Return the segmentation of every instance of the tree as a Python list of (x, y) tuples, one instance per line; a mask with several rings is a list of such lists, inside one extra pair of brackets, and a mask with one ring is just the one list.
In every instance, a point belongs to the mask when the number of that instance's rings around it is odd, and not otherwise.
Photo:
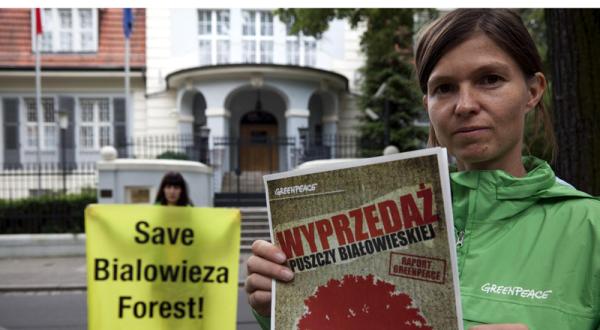
[(600, 61), (600, 10), (580, 9), (545, 9), (549, 54), (553, 81), (552, 86), (554, 109), (554, 126), (557, 136), (559, 151), (555, 168), (558, 176), (573, 184), (579, 189), (595, 195), (600, 195)]
[[(380, 153), (384, 146), (384, 100), (388, 100), (390, 112), (389, 118), (390, 144), (396, 145), (402, 152), (422, 147), (427, 136), (427, 130), (413, 125), (414, 121), (423, 111), (420, 94), (416, 81), (413, 76), (413, 56), (412, 47), (413, 41), (415, 9), (383, 9), (369, 8), (367, 9), (281, 9), (276, 12), (284, 22), (293, 23), (292, 32), (302, 32), (307, 35), (312, 35), (318, 38), (328, 27), (332, 19), (348, 19), (353, 29), (364, 23), (367, 28), (361, 37), (361, 47), (366, 56), (366, 62), (361, 71), (363, 79), (360, 86), (361, 94), (358, 98), (359, 108), (364, 111), (368, 108), (379, 114), (379, 120), (373, 120), (366, 116), (361, 117), (361, 140), (369, 145), (370, 153), (366, 153), (362, 156), (372, 156)], [(380, 85), (385, 82), (387, 86), (381, 98), (377, 99), (373, 97)]]

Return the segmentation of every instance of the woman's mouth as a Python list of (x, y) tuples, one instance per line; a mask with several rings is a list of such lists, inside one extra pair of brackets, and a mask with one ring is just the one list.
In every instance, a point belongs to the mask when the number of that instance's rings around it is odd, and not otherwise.
[(466, 126), (458, 129), (454, 131), (453, 135), (468, 136), (476, 136), (489, 130), (489, 127), (481, 126)]

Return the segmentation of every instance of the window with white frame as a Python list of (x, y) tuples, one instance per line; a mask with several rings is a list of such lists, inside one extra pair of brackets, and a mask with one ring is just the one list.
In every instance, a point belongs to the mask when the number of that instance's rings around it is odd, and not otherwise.
[(292, 22), (286, 23), (286, 63), (293, 65), (300, 65), (300, 47), (299, 34), (292, 34), (291, 29), (293, 24), (293, 20)]
[(292, 34), (291, 31), (292, 22), (289, 23), (286, 23), (286, 63), (291, 65), (314, 66), (316, 65), (316, 41), (314, 37), (305, 36), (301, 31), (296, 34)]
[(252, 40), (243, 40), (242, 43), (242, 62), (247, 63), (255, 63), (256, 61), (256, 42)]
[(109, 98), (79, 98), (80, 119), (79, 134), (79, 145), (82, 150), (99, 149), (104, 146), (111, 145), (112, 139), (112, 118)]
[[(55, 108), (55, 99), (46, 97), (41, 99), (42, 107), (42, 136), (41, 147), (45, 150), (52, 150), (56, 148), (58, 139), (57, 138), (57, 133), (58, 135)], [(38, 145), (38, 132), (37, 109), (36, 98), (24, 98), (24, 102), (26, 109), (26, 145), (28, 149), (35, 149)]]
[(316, 41), (313, 39), (308, 38), (304, 38), (303, 42), (304, 44), (304, 65), (307, 66), (315, 66), (316, 64)]
[(260, 63), (272, 63), (273, 61), (273, 41), (264, 40), (260, 40)]
[(242, 61), (248, 63), (273, 63), (274, 41), (273, 14), (269, 11), (243, 10), (242, 13)]
[(214, 10), (198, 9), (198, 24), (199, 52), (200, 56), (199, 61), (201, 65), (225, 64), (230, 62), (230, 10)]
[(286, 60), (287, 64), (295, 65), (299, 65), (300, 63), (299, 48), (299, 42), (296, 40), (286, 40)]
[(242, 35), (245, 36), (255, 36), (256, 34), (256, 11), (250, 10), (246, 10), (242, 11)]
[[(45, 8), (42, 15), (43, 31), (41, 45), (42, 52), (96, 52), (98, 48), (98, 18), (97, 9), (85, 8)], [(34, 8), (32, 10), (32, 49), (35, 50), (36, 45), (35, 14)]]

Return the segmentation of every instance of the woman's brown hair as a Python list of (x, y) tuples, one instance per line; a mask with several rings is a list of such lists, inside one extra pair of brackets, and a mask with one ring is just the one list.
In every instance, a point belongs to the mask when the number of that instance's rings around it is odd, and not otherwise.
[[(415, 54), (416, 71), (421, 91), (427, 95), (427, 82), (431, 73), (438, 62), (443, 55), (469, 38), (476, 33), (483, 33), (492, 40), (509, 55), (514, 59), (527, 79), (532, 79), (537, 72), (543, 72), (542, 61), (535, 44), (518, 14), (514, 11), (507, 9), (457, 9), (439, 18), (426, 27), (419, 33)], [(557, 146), (550, 115), (541, 99), (533, 112), (533, 134), (531, 142), (542, 136), (553, 161), (556, 153)], [(433, 128), (430, 123), (429, 138), (429, 146), (438, 146), (439, 144)]]
[(168, 205), (164, 190), (166, 186), (176, 186), (181, 188), (181, 193), (176, 205), (181, 206), (193, 206), (192, 202), (188, 195), (188, 190), (186, 182), (182, 175), (178, 172), (167, 172), (164, 176), (160, 184), (155, 200), (155, 204)]

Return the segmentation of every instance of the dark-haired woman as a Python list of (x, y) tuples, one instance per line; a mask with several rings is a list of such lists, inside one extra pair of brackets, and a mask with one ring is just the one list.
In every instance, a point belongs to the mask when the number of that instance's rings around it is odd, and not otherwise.
[[(420, 34), (415, 59), (420, 88), (424, 94), (423, 101), (431, 122), (429, 144), (445, 147), (457, 160), (457, 171), (450, 173), (457, 244), (459, 279), (465, 328), (475, 330), (600, 330), (600, 201), (557, 180), (550, 166), (546, 162), (531, 156), (523, 156), (525, 116), (532, 115), (550, 148), (556, 145), (548, 114), (541, 101), (546, 85), (539, 54), (519, 16), (514, 11), (498, 9), (460, 9), (451, 12), (435, 21)], [(253, 244), (253, 255), (248, 261), (248, 276), (246, 286), (250, 302), (262, 325), (270, 312), (271, 292), (271, 279), (288, 282), (294, 275), (284, 264), (285, 256), (279, 248), (267, 242), (258, 241)]]
[(155, 204), (173, 206), (194, 206), (188, 195), (187, 183), (181, 174), (177, 172), (169, 172), (164, 175), (155, 199)]

